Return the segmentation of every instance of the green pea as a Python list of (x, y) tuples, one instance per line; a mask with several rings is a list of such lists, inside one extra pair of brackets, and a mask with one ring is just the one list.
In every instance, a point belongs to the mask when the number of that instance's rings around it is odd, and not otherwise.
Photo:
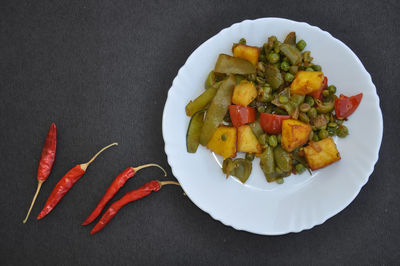
[(287, 61), (283, 61), (280, 66), (280, 68), (284, 71), (289, 71), (290, 67), (289, 63)]
[(246, 39), (245, 38), (241, 38), (239, 41), (239, 45), (240, 44), (246, 45)]
[(258, 139), (260, 144), (263, 145), (267, 144), (268, 139), (268, 135), (264, 133), (265, 134), (261, 134)]
[(271, 63), (273, 64), (278, 62), (280, 58), (279, 55), (280, 54), (275, 53), (271, 53), (267, 56), (267, 60)]
[(301, 41), (298, 41), (296, 45), (297, 47), (300, 51), (304, 50), (304, 49), (306, 46), (306, 42), (303, 40), (299, 40)]
[(277, 139), (278, 143), (282, 143), (281, 142), (282, 135), (280, 133), (278, 136), (277, 134)]
[(304, 70), (307, 71), (314, 71), (314, 69), (310, 67), (308, 67)]
[(313, 65), (312, 68), (316, 71), (321, 71), (322, 69), (320, 65)]
[(284, 183), (284, 179), (282, 178), (278, 178), (277, 180), (276, 178), (276, 183), (279, 184), (283, 184)]
[(301, 104), (299, 108), (301, 112), (305, 112), (304, 113), (308, 112), (311, 108), (311, 107), (308, 103), (305, 103)]
[(259, 113), (264, 113), (265, 111), (265, 107), (263, 106), (259, 106), (258, 105), (257, 110)]
[(314, 134), (312, 140), (315, 142), (319, 141), (319, 138), (317, 134)]
[(271, 135), (269, 138), (268, 142), (271, 147), (276, 147), (278, 143), (277, 138), (275, 135)]
[(272, 91), (271, 87), (267, 86), (268, 85), (264, 85), (258, 89), (258, 95), (257, 100), (261, 102), (268, 102), (272, 100), (271, 91)]
[(325, 125), (321, 125), (323, 126), (317, 127), (319, 128), (317, 129), (324, 130), (328, 127)]
[(287, 103), (288, 103), (289, 100), (287, 96), (285, 96), (281, 95), (279, 98), (280, 103), (284, 103), (282, 104)]
[(323, 96), (326, 97), (330, 95), (330, 94), (329, 90), (326, 89), (322, 91)]
[(318, 134), (319, 138), (322, 139), (327, 138), (329, 136), (329, 132), (325, 129), (321, 129)]
[(336, 92), (336, 87), (333, 85), (329, 85), (331, 86), (327, 86), (329, 87), (327, 88), (331, 94), (335, 94)]
[(328, 127), (327, 130), (329, 134), (329, 136), (333, 136), (336, 135), (336, 128), (334, 127)]
[(289, 82), (293, 81), (294, 77), (294, 75), (290, 73), (285, 73), (284, 78), (285, 81)]
[(303, 164), (300, 163), (296, 165), (295, 170), (296, 168), (296, 173), (299, 174), (303, 173), (305, 170), (305, 168)]
[(246, 159), (250, 161), (253, 161), (255, 157), (255, 154), (253, 153), (246, 153), (245, 158)]
[(336, 130), (337, 137), (338, 136), (342, 138), (346, 137), (349, 133), (348, 128), (346, 126), (342, 125)]
[(309, 123), (310, 120), (306, 113), (300, 112), (299, 115), (300, 122), (301, 121), (305, 123)]
[(330, 122), (329, 124), (328, 122), (328, 127), (334, 127), (334, 129), (337, 125), (338, 124), (334, 122)]
[(308, 116), (313, 119), (317, 117), (317, 112), (316, 108), (312, 107), (307, 113)]
[(313, 106), (315, 102), (312, 96), (307, 95), (305, 98), (305, 101), (304, 102), (308, 104), (309, 104), (310, 108), (311, 107)]

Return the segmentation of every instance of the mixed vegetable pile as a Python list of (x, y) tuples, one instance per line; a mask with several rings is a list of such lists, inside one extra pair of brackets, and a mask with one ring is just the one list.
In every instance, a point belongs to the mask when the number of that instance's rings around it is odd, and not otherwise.
[[(186, 105), (186, 114), (191, 117), (186, 136), (187, 149), (188, 153), (196, 153), (199, 144), (224, 157), (222, 170), (227, 175), (237, 176), (244, 184), (252, 172), (252, 162), (256, 156), (260, 158), (260, 165), (268, 182), (283, 183), (283, 178), (287, 176), (321, 168), (340, 160), (340, 154), (331, 136), (346, 137), (349, 133), (348, 129), (343, 123), (356, 109), (362, 100), (362, 93), (349, 97), (342, 95), (336, 96), (336, 87), (328, 84), (328, 80), (322, 71), (321, 66), (313, 63), (310, 51), (304, 51), (306, 44), (305, 40), (296, 41), (296, 32), (290, 32), (282, 43), (274, 36), (269, 37), (262, 47), (248, 46), (243, 38), (232, 46), (233, 56), (220, 54), (213, 70), (209, 74), (205, 82), (205, 92)], [(238, 152), (245, 152), (245, 158), (235, 158)]]

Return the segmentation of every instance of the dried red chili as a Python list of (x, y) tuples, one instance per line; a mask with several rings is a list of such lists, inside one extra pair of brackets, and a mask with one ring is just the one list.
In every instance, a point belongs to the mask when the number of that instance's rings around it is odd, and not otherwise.
[(27, 214), (22, 223), (26, 223), (29, 217), (30, 213), (38, 195), (42, 185), (47, 179), (52, 169), (55, 160), (57, 141), (57, 130), (56, 126), (53, 122), (50, 127), (42, 150), (38, 168), (37, 175), (38, 184), (36, 192), (34, 196)]
[(164, 176), (167, 176), (166, 172), (162, 167), (157, 164), (146, 164), (141, 166), (135, 167), (130, 167), (126, 169), (117, 176), (107, 190), (99, 202), (96, 207), (92, 212), (86, 219), (82, 224), (83, 225), (87, 225), (89, 224), (98, 217), (105, 206), (120, 189), (122, 187), (123, 187), (127, 180), (134, 176), (136, 172), (144, 168), (150, 167), (154, 166), (159, 168), (164, 172)]
[(87, 168), (96, 158), (99, 155), (105, 150), (114, 145), (118, 145), (118, 143), (112, 143), (102, 149), (91, 158), (88, 162), (83, 164), (79, 164), (74, 167), (64, 175), (56, 185), (46, 202), (44, 207), (37, 217), (37, 219), (41, 219), (45, 217), (49, 213), (50, 213), (59, 202), (72, 187), (84, 174), (86, 172)]
[(160, 181), (154, 180), (147, 183), (138, 189), (131, 191), (127, 193), (119, 200), (113, 203), (107, 210), (103, 215), (99, 221), (92, 230), (89, 234), (94, 234), (98, 232), (104, 228), (111, 220), (122, 207), (131, 202), (135, 201), (144, 197), (150, 194), (151, 192), (161, 190), (162, 186), (170, 184), (179, 185), (179, 183), (174, 181)]

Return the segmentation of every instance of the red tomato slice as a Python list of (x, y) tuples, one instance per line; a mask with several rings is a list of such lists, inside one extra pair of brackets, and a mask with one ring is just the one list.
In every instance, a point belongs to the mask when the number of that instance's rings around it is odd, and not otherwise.
[(282, 131), (282, 121), (290, 118), (290, 116), (288, 115), (280, 115), (264, 113), (260, 113), (260, 124), (264, 131), (270, 134), (280, 134)]
[(255, 108), (245, 106), (237, 105), (230, 105), (229, 108), (229, 114), (232, 121), (233, 126), (235, 127), (239, 127), (242, 125), (255, 121), (256, 116), (256, 112)]
[(342, 119), (346, 118), (349, 116), (356, 110), (360, 103), (362, 99), (363, 94), (361, 93), (356, 95), (348, 97), (343, 95), (344, 94), (340, 94), (340, 97), (335, 100), (335, 113), (337, 118)]
[(320, 101), (322, 97), (321, 96), (323, 90), (327, 88), (327, 84), (328, 80), (326, 76), (325, 76), (323, 81), (322, 84), (321, 89), (320, 89), (309, 94), (310, 95), (316, 99), (320, 99)]

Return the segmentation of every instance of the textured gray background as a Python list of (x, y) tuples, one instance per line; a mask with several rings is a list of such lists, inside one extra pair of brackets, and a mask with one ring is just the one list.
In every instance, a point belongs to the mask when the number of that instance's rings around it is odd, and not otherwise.
[[(0, 3), (0, 163), (1, 182), (0, 191), (0, 261), (6, 264), (69, 265), (108, 264), (244, 264), (266, 263), (277, 264), (392, 264), (400, 260), (400, 227), (399, 142), (397, 136), (400, 131), (398, 100), (400, 96), (398, 83), (399, 63), (399, 4), (395, 1), (332, 1), (325, 3), (298, 1), (244, 1), (240, 4), (228, 1), (143, 1), (48, 1), (4, 1)], [(150, 197), (124, 208), (105, 230), (94, 236), (89, 235), (90, 227), (80, 226), (115, 176), (126, 167), (152, 161), (168, 166), (161, 131), (162, 113), (168, 90), (178, 70), (195, 48), (222, 29), (242, 20), (269, 16), (283, 17), (316, 25), (346, 43), (359, 57), (372, 76), (380, 97), (384, 120), (384, 136), (379, 160), (369, 181), (351, 205), (324, 224), (304, 232), (275, 237), (259, 236), (226, 227), (199, 209), (176, 187), (168, 187)], [(57, 124), (59, 132), (57, 157), (53, 171), (41, 191), (31, 217), (35, 218), (59, 178), (75, 164), (84, 162), (103, 145), (116, 141), (121, 145), (104, 153), (50, 215), (40, 222), (31, 218), (25, 226), (21, 223), (35, 190), (37, 165), (45, 135), (52, 120)], [(117, 198), (160, 174), (155, 168), (141, 172), (118, 193)]]

